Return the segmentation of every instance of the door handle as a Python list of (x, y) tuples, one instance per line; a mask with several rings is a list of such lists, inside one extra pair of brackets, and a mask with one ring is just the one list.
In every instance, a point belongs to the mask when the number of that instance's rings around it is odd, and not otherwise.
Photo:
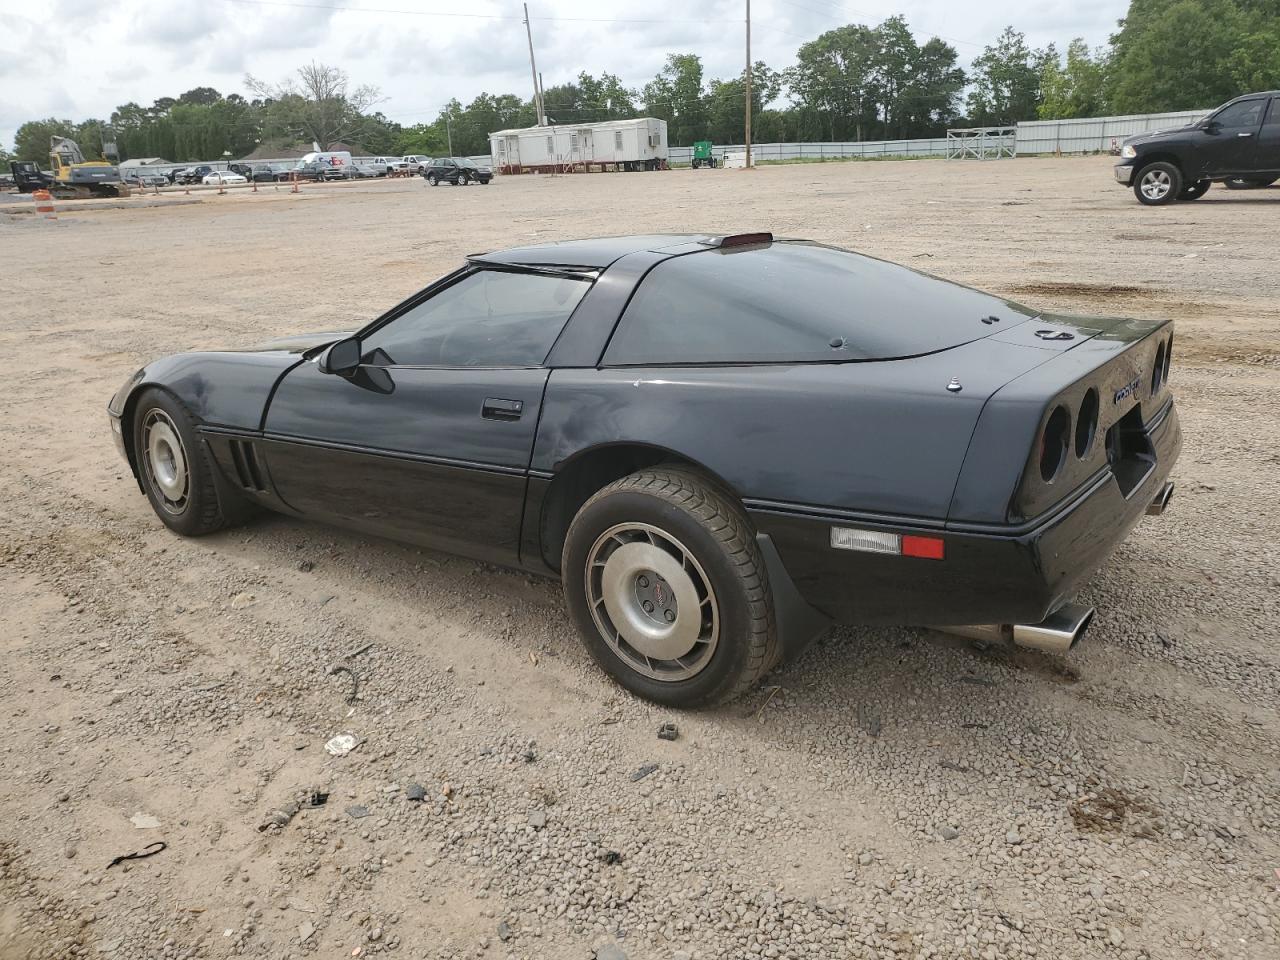
[(1237, 135), (1238, 138), (1247, 138), (1253, 136), (1253, 132), (1238, 132)]
[(504, 421), (514, 421), (520, 419), (523, 411), (523, 401), (497, 398), (486, 398), (482, 407), (482, 418)]

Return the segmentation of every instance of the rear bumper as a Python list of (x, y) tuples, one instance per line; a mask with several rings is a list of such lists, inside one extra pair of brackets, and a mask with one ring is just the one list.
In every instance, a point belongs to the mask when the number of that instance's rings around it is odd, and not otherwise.
[[(805, 601), (834, 622), (933, 626), (997, 623), (1037, 623), (1068, 600), (1102, 565), (1159, 496), (1181, 448), (1181, 432), (1176, 409), (1171, 401), (1152, 421), (1147, 430), (1155, 455), (1151, 469), (1126, 497), (1109, 467), (1099, 472), (1064, 502), (1028, 525), (996, 529), (941, 523), (900, 524), (872, 518), (819, 514), (748, 502), (748, 511), (759, 532), (770, 537), (791, 580)], [(848, 526), (943, 538), (946, 556), (941, 560), (832, 549), (830, 545), (831, 526)]]
[(1131, 185), (1134, 173), (1134, 167), (1132, 163), (1125, 162), (1113, 165), (1113, 174), (1117, 182), (1123, 185)]

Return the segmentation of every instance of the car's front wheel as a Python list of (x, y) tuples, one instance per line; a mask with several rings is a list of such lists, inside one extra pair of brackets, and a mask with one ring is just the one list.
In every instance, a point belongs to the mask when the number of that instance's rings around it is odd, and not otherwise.
[(464, 173), (462, 173), (457, 176), (457, 178), (454, 185), (461, 186), (465, 186), (469, 183), (468, 176)]
[(710, 482), (682, 469), (657, 467), (630, 475), (603, 488), (587, 501), (571, 523), (562, 558), (562, 577), (568, 605), (587, 648), (599, 665), (622, 686), (645, 699), (672, 706), (689, 707), (731, 700), (751, 687), (774, 660), (776, 632), (767, 574), (748, 520), (740, 507)]
[(1134, 194), (1140, 202), (1147, 205), (1163, 205), (1173, 202), (1182, 191), (1182, 175), (1176, 166), (1168, 162), (1160, 161), (1148, 165), (1140, 170), (1134, 182)]
[(439, 181), (435, 174), (428, 174), (426, 178), (428, 184), (433, 187), (438, 186)]
[(157, 516), (174, 531), (187, 536), (197, 536), (213, 532), (243, 519), (247, 511), (244, 503), (236, 500), (230, 490), (220, 490), (215, 466), (207, 449), (196, 435), (192, 419), (180, 402), (164, 390), (149, 389), (140, 397), (135, 407), (132, 425), (134, 454), (144, 490)]
[(1205, 179), (1196, 182), (1184, 188), (1177, 197), (1181, 201), (1190, 201), (1198, 199), (1206, 193), (1210, 187), (1212, 181)]

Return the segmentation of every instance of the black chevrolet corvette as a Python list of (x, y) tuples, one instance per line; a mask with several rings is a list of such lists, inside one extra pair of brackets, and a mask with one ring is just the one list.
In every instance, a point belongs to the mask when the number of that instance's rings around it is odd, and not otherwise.
[(893, 264), (819, 244), (747, 235), (622, 237), (531, 246), (477, 256), (358, 331), (289, 338), (252, 350), (187, 353), (155, 361), (133, 375), (108, 405), (116, 441), (160, 519), (179, 534), (200, 535), (246, 519), (257, 506), (561, 578), (573, 618), (596, 661), (629, 690), (665, 704), (692, 705), (734, 697), (832, 622), (932, 626), (1063, 652), (1077, 641), (1093, 611), (1069, 602), (1144, 513), (1161, 513), (1173, 488), (1167, 480), (1182, 440), (1168, 384), (1173, 327), (1162, 321), (1051, 316)]

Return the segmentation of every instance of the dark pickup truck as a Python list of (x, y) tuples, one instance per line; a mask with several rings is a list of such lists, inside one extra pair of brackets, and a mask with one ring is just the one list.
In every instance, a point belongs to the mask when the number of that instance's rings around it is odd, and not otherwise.
[(1160, 206), (1178, 200), (1194, 200), (1204, 195), (1213, 181), (1223, 182), (1230, 188), (1268, 187), (1280, 177), (1280, 90), (1248, 94), (1229, 102), (1196, 123), (1173, 129), (1149, 132), (1128, 138), (1121, 147), (1120, 161), (1114, 167), (1115, 178), (1120, 184), (1131, 185), (1140, 203)]

